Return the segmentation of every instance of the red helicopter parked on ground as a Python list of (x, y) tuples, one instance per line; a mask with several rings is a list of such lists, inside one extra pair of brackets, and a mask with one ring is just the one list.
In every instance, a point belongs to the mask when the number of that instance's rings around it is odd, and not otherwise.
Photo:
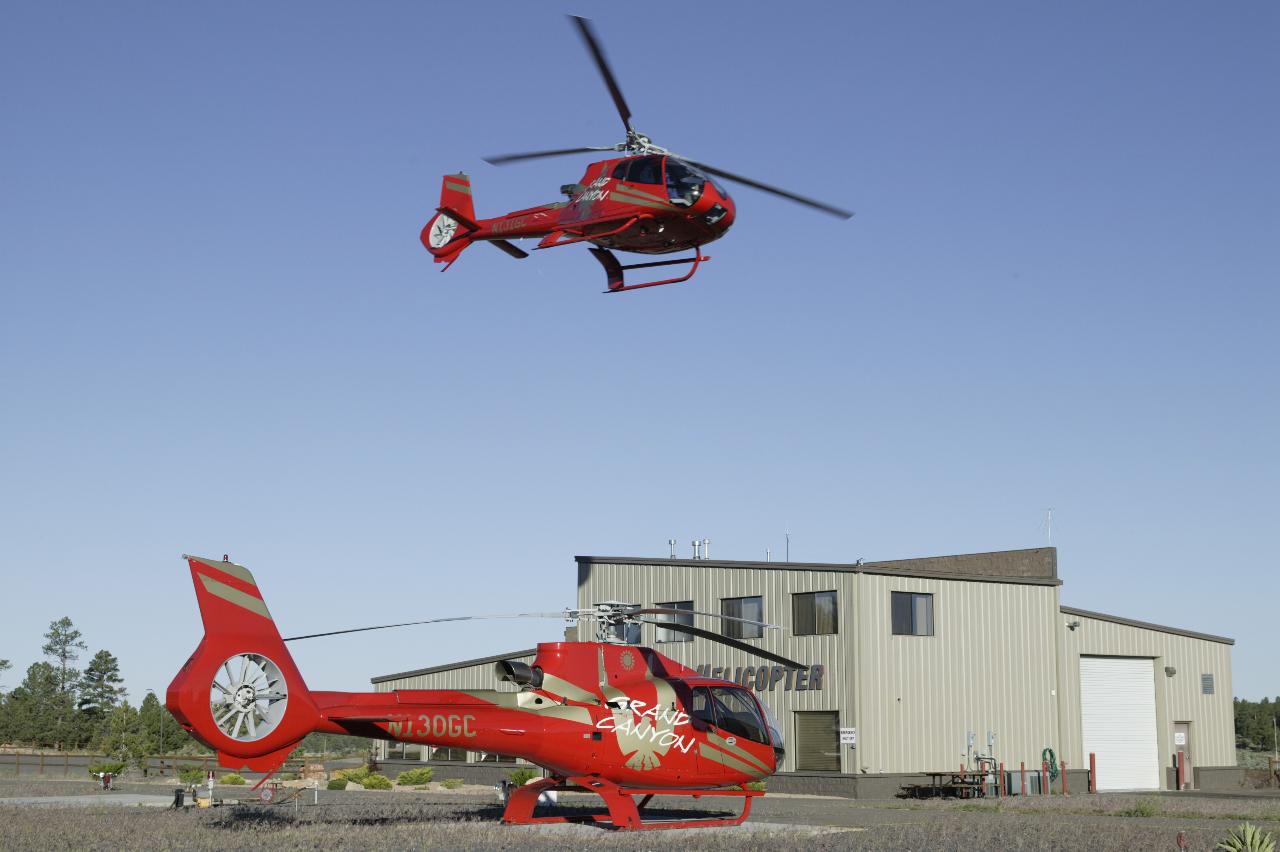
[[(850, 212), (680, 156), (658, 146), (633, 128), (629, 109), (588, 19), (571, 15), (603, 78), (626, 129), (626, 141), (613, 146), (560, 149), (487, 157), (486, 162), (496, 165), (538, 158), (611, 150), (625, 156), (591, 164), (578, 182), (560, 187), (569, 200), (516, 211), (493, 219), (478, 219), (474, 210), (470, 180), (466, 174), (444, 176), (438, 212), (423, 229), (419, 239), (445, 271), (472, 242), (486, 241), (519, 260), (529, 254), (509, 241), (518, 238), (539, 238), (538, 250), (588, 241), (591, 253), (605, 268), (610, 293), (687, 281), (706, 258), (700, 248), (724, 235), (735, 221), (735, 205), (716, 177), (741, 183), (846, 219), (852, 216)], [(626, 270), (685, 264), (693, 264), (685, 276), (628, 285), (623, 279)], [(623, 265), (610, 250), (660, 255), (693, 249), (693, 257)]]
[[(745, 784), (774, 774), (785, 748), (779, 724), (748, 688), (729, 681), (707, 677), (648, 648), (624, 643), (628, 633), (647, 623), (713, 640), (794, 669), (805, 666), (767, 651), (691, 625), (645, 617), (690, 613), (611, 602), (590, 609), (526, 615), (595, 623), (596, 641), (541, 643), (533, 665), (508, 660), (495, 664), (495, 679), (516, 684), (520, 690), (397, 690), (387, 693), (309, 691), (284, 642), (381, 628), (357, 628), (281, 639), (251, 572), (229, 561), (187, 556), (206, 633), (168, 688), (165, 706), (193, 737), (216, 751), (223, 767), (274, 773), (309, 732), (318, 731), (514, 755), (546, 768), (548, 777), (514, 789), (502, 817), (508, 823), (591, 821), (626, 830), (740, 824), (749, 814), (752, 799), (763, 792), (745, 789)], [(739, 817), (644, 822), (640, 812), (657, 795), (726, 796), (744, 799)], [(600, 795), (608, 811), (587, 816), (533, 815), (541, 793), (568, 785)], [(411, 624), (466, 620), (456, 616)]]

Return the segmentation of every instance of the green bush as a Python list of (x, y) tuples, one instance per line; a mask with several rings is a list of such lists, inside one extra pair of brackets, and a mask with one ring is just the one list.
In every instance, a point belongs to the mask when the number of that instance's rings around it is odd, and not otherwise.
[(1154, 801), (1147, 799), (1141, 799), (1131, 808), (1117, 812), (1117, 815), (1129, 817), (1151, 817), (1156, 816), (1159, 812), (1158, 805)]
[(1248, 822), (1243, 822), (1239, 827), (1228, 834), (1227, 838), (1217, 844), (1214, 848), (1228, 852), (1276, 852), (1276, 841), (1271, 833), (1262, 831)]
[(343, 778), (353, 783), (363, 784), (365, 779), (372, 773), (368, 766), (360, 766), (355, 768), (340, 770), (335, 773), (335, 777)]
[(121, 761), (105, 761), (98, 763), (89, 765), (86, 770), (91, 774), (96, 775), (100, 773), (105, 773), (118, 774), (124, 770), (126, 763)]
[(340, 777), (333, 777), (327, 784), (327, 790), (345, 790), (348, 783), (347, 779)]
[(747, 790), (758, 791), (762, 792), (766, 790), (766, 783), (760, 780), (749, 782), (743, 786)]
[(224, 775), (219, 779), (219, 783), (226, 785), (237, 786), (241, 786), (246, 784), (246, 779), (237, 773), (229, 773)]
[(299, 774), (292, 772), (286, 772), (275, 775), (275, 780), (282, 782), (291, 781), (295, 781), (299, 779)]
[(510, 781), (518, 786), (523, 785), (535, 778), (541, 777), (540, 773), (531, 769), (522, 767), (514, 770), (507, 775)]
[(176, 766), (178, 778), (185, 784), (201, 784), (205, 779), (205, 770), (201, 765), (187, 764)]
[(458, 789), (464, 785), (464, 780), (457, 778), (449, 778), (443, 780), (441, 783), (444, 788), (451, 790)]
[(421, 767), (404, 771), (396, 778), (396, 783), (406, 786), (428, 784), (432, 779), (434, 770), (430, 767)]
[(393, 785), (389, 778), (381, 774), (368, 774), (361, 783), (367, 790), (391, 790)]

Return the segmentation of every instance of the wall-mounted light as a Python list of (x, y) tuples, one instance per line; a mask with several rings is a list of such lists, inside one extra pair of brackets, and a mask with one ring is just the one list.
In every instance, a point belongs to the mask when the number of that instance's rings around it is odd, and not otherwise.
[(1176, 673), (1176, 668), (1172, 666), (1167, 666), (1163, 668), (1167, 677), (1173, 677)]
[(1076, 620), (1067, 623), (1066, 625), (1069, 630), (1075, 631), (1081, 624), (1080, 620)]

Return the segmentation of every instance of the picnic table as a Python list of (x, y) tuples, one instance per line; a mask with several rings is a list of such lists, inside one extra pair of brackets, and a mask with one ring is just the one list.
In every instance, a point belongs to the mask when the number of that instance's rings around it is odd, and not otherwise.
[(905, 785), (901, 788), (911, 798), (925, 798), (950, 796), (963, 799), (985, 797), (989, 771), (976, 769), (963, 771), (953, 770), (922, 773), (930, 777), (930, 783)]

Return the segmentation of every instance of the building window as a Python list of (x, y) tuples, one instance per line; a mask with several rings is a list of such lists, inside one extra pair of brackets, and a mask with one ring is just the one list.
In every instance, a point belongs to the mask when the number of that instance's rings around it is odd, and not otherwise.
[(403, 759), (405, 756), (405, 743), (396, 741), (387, 741), (385, 744), (385, 759)]
[(489, 752), (481, 752), (480, 762), (515, 763), (516, 759), (514, 756)]
[(837, 596), (835, 591), (800, 593), (793, 595), (793, 635), (821, 635), (838, 633)]
[[(721, 614), (727, 616), (763, 622), (763, 609), (762, 596), (727, 598), (721, 600)], [(761, 638), (763, 634), (763, 626), (735, 621), (724, 620), (722, 624), (722, 632), (724, 636), (737, 639), (750, 639)]]
[(934, 636), (934, 611), (932, 594), (904, 592), (891, 592), (892, 634), (900, 635)]
[(442, 747), (438, 747), (433, 749), (430, 755), (430, 760), (435, 761), (443, 761), (466, 762), (466, 751), (460, 748)]
[(1211, 695), (1215, 693), (1214, 674), (1201, 674), (1201, 680), (1202, 694)]
[(794, 712), (796, 739), (796, 770), (827, 771), (839, 772), (840, 768), (839, 717), (838, 712), (802, 712)]
[[(657, 620), (688, 626), (693, 626), (693, 601), (676, 601), (656, 604), (658, 608), (672, 609), (685, 611), (678, 615), (658, 615)], [(657, 642), (661, 643), (670, 642), (685, 642), (692, 641), (693, 635), (661, 627), (657, 627)]]

